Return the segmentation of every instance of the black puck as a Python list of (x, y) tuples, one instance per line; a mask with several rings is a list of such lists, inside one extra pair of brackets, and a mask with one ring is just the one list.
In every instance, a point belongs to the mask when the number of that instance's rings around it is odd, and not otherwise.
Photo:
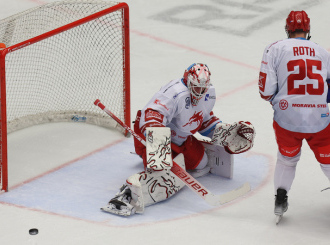
[(33, 228), (29, 230), (29, 234), (32, 235), (37, 235), (38, 233), (38, 229), (34, 228)]

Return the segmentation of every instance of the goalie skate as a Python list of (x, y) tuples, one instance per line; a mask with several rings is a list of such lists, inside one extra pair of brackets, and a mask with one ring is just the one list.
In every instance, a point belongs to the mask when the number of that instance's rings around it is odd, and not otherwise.
[(107, 205), (101, 208), (102, 211), (106, 212), (123, 216), (129, 216), (134, 214), (136, 210), (134, 206), (130, 204), (130, 203), (132, 199), (131, 195), (131, 191), (128, 187), (127, 185), (123, 185), (119, 193), (117, 193), (115, 197), (111, 199)]

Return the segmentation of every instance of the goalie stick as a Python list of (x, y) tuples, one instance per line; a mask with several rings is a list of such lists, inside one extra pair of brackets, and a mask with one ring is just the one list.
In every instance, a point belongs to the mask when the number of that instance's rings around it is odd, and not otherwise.
[[(223, 194), (215, 195), (212, 193), (194, 178), (182, 168), (173, 160), (173, 166), (170, 170), (178, 177), (192, 190), (198, 195), (206, 201), (209, 205), (216, 206), (221, 205), (234, 200), (240, 197), (249, 192), (251, 188), (249, 183), (247, 182), (238, 188)], [(98, 99), (93, 103), (101, 109), (111, 117), (119, 124), (125, 129), (130, 132), (133, 136), (143, 144), (146, 145), (145, 139), (144, 139), (137, 134), (129, 127), (125, 124), (118, 118), (108, 109), (103, 105), (99, 99)], [(172, 146), (176, 147), (174, 144)]]

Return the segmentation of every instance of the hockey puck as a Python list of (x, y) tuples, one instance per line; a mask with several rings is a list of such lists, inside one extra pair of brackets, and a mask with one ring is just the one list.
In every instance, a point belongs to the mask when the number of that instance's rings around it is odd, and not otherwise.
[(38, 229), (34, 228), (33, 228), (29, 230), (29, 234), (32, 235), (37, 235), (38, 233)]

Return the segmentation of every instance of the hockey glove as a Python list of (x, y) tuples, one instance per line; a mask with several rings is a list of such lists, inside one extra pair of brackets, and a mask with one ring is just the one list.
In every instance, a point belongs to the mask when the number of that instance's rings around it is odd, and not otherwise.
[(232, 124), (220, 123), (216, 126), (212, 139), (212, 143), (218, 145), (223, 146), (227, 152), (233, 154), (237, 154), (245, 152), (252, 148), (255, 136), (255, 130), (253, 126), (250, 122), (239, 121)]

